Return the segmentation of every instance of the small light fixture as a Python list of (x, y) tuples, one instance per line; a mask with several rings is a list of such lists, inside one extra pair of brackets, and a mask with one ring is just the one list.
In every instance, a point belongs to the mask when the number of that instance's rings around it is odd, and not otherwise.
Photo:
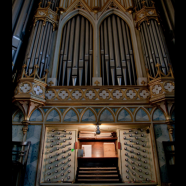
[(97, 135), (101, 133), (99, 127), (100, 124), (97, 122), (96, 126), (97, 124), (96, 133)]

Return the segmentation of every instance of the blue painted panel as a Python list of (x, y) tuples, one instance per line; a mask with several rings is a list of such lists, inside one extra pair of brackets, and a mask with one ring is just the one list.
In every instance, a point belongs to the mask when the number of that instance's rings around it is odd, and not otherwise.
[(75, 111), (71, 109), (72, 110), (69, 110), (65, 116), (64, 121), (78, 121), (77, 115), (76, 115)]
[(136, 121), (149, 121), (149, 118), (146, 112), (142, 109), (138, 110), (138, 111), (136, 115)]
[(23, 125), (12, 125), (12, 141), (22, 141), (23, 139), (23, 130), (22, 132)]
[(165, 118), (164, 114), (160, 109), (156, 109), (153, 115), (153, 119), (154, 121), (165, 120)]
[(175, 121), (175, 111), (173, 111), (171, 117), (172, 120)]
[(96, 121), (95, 115), (93, 113), (89, 108), (84, 114), (82, 118), (82, 121)]
[(19, 110), (13, 119), (13, 121), (18, 122), (22, 122), (24, 120), (24, 116), (21, 110)]
[(106, 109), (106, 110), (103, 111), (100, 117), (100, 121), (114, 121), (113, 117), (110, 111)]
[(158, 125), (154, 125), (155, 136), (156, 140), (158, 155), (159, 162), (160, 166), (160, 170), (161, 178), (162, 182), (169, 182), (168, 177), (167, 167), (166, 162), (165, 155), (163, 147), (162, 141), (170, 141), (169, 136), (168, 130), (167, 129), (167, 125), (165, 124), (156, 124)]
[(128, 110), (127, 112), (124, 108), (122, 111), (121, 110), (118, 116), (118, 121), (132, 121), (130, 114), (128, 112)]
[(46, 121), (60, 121), (60, 117), (57, 111), (53, 109), (48, 115)]
[(30, 121), (42, 121), (42, 114), (41, 113), (37, 108), (32, 114), (30, 118)]
[(31, 146), (30, 148), (27, 162), (26, 171), (25, 177), (24, 186), (35, 186), (36, 172), (38, 160), (39, 150), (40, 144), (41, 130), (41, 126), (39, 125), (29, 125), (28, 128), (27, 137), (26, 141), (31, 141)]

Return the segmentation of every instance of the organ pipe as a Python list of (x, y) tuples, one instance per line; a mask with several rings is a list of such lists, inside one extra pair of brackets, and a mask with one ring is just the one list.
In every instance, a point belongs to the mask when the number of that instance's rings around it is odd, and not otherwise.
[[(142, 43), (142, 48), (144, 55), (145, 61), (145, 65), (149, 70), (150, 75), (154, 78), (157, 72), (155, 66), (158, 62), (161, 66), (163, 73), (167, 74), (167, 73), (169, 69), (168, 64), (171, 63), (170, 60), (167, 48), (163, 34), (162, 30), (161, 25), (158, 25), (157, 20), (150, 18), (147, 17), (148, 21), (148, 23), (145, 21), (142, 22), (140, 28), (140, 36)], [(140, 0), (135, 0), (134, 3), (136, 7), (136, 14), (138, 14), (138, 11), (146, 8), (146, 7), (155, 9), (154, 2), (153, 2), (149, 0), (145, 0), (145, 2)], [(151, 9), (147, 10), (150, 11), (150, 10)]]
[[(113, 80), (112, 81), (112, 85), (135, 85), (136, 83), (136, 78), (135, 61), (134, 63), (132, 44), (131, 40), (130, 31), (127, 24), (119, 17), (113, 14), (113, 15), (108, 16), (102, 23), (100, 27), (100, 43), (101, 47), (100, 50), (101, 54), (102, 72), (102, 77), (104, 77), (104, 72), (106, 69), (107, 78), (102, 80), (104, 85), (109, 85), (109, 79)], [(104, 64), (106, 68), (104, 70)], [(111, 72), (111, 76), (110, 78), (110, 73), (108, 72)]]
[(59, 59), (58, 77), (58, 85), (65, 85), (69, 86), (71, 85), (76, 86), (89, 85), (91, 84), (92, 72), (92, 55), (93, 51), (92, 49), (93, 41), (92, 43), (93, 36), (92, 32), (92, 27), (88, 20), (82, 16), (80, 15), (76, 15), (76, 16), (70, 19), (65, 25), (63, 30), (62, 37), (61, 51)]
[[(26, 68), (26, 72), (29, 76), (33, 71), (34, 65), (38, 65), (39, 67), (39, 76), (41, 77), (45, 74), (45, 70), (49, 68), (50, 61), (50, 57), (52, 48), (53, 39), (55, 32), (53, 32), (53, 26), (50, 22), (46, 22), (45, 26), (44, 24), (43, 26), (43, 20), (38, 20), (36, 23), (36, 25), (32, 27), (31, 36), (30, 36), (26, 54), (25, 57), (24, 63), (28, 66)], [(51, 2), (50, 7), (54, 12), (59, 4), (59, 0), (50, 0), (48, 1), (42, 0), (41, 3), (40, 7), (44, 8), (47, 7), (48, 4), (46, 3)]]

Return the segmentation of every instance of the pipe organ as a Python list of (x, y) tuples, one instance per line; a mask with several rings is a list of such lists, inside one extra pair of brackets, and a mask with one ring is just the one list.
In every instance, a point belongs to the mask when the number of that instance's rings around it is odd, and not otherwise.
[(92, 26), (88, 20), (84, 17), (80, 15), (77, 15), (71, 19), (65, 24), (62, 35), (62, 40), (61, 45), (59, 62), (58, 75), (57, 79), (58, 85), (60, 85), (64, 86), (64, 85), (68, 86), (72, 85), (75, 86), (80, 85), (78, 86), (87, 85), (91, 85), (92, 74), (93, 42), (93, 31)]
[(102, 23), (100, 27), (100, 47), (101, 57), (102, 75), (102, 79), (103, 85), (135, 85), (136, 83), (136, 72), (135, 63), (133, 55), (133, 49), (131, 40), (130, 31), (128, 26), (123, 19), (113, 14), (113, 15), (107, 17)]
[[(30, 36), (27, 45), (21, 54), (25, 58), (13, 69), (12, 84), (14, 88), (12, 102), (15, 106), (12, 116), (12, 126), (13, 141), (32, 141), (26, 169), (25, 183), (33, 186), (56, 185), (75, 185), (96, 182), (100, 185), (106, 183), (110, 186), (118, 183), (125, 185), (164, 185), (171, 182), (166, 171), (166, 165), (162, 141), (171, 141), (175, 140), (173, 131), (175, 127), (174, 114), (174, 96), (175, 92), (174, 76), (168, 51), (154, 1), (148, 0), (38, 0), (38, 4), (35, 0), (12, 0), (12, 11), (15, 16), (12, 22), (12, 67), (15, 63), (16, 58), (21, 42), (21, 33), (25, 30), (28, 18), (32, 21)], [(32, 7), (35, 12), (32, 18), (28, 17)], [(20, 65), (24, 65), (19, 75)], [(86, 154), (87, 148), (90, 153)], [(18, 16), (19, 11), (22, 16)]]

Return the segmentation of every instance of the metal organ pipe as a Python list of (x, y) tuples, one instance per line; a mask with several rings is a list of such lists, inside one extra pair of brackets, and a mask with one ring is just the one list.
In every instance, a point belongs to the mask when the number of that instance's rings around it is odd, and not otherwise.
[[(64, 34), (64, 37), (62, 38), (62, 42), (61, 46), (60, 55), (59, 65), (59, 69), (62, 69), (62, 62), (64, 54), (64, 49), (66, 34), (67, 26), (66, 24), (63, 30)], [(60, 80), (61, 74), (61, 70), (59, 70), (58, 73), (58, 81), (57, 79), (58, 87), (61, 82), (61, 78)], [(63, 82), (64, 84), (64, 81)]]
[[(68, 86), (72, 84), (73, 86), (80, 85), (78, 86), (86, 85), (90, 85), (92, 76), (92, 71), (91, 73), (92, 65), (92, 40), (93, 36), (92, 32), (92, 27), (88, 20), (84, 17), (78, 14), (67, 22), (63, 30), (62, 37), (61, 52), (59, 60), (58, 79), (58, 85), (66, 85)], [(67, 74), (66, 71), (66, 67), (67, 69)], [(62, 81), (59, 80), (62, 79)]]
[(110, 85), (109, 79), (110, 73), (109, 64), (109, 60), (110, 56), (109, 58), (108, 45), (108, 40), (107, 27), (107, 23), (105, 19), (103, 23), (104, 25), (104, 40), (105, 54), (105, 62), (106, 68), (107, 82), (107, 83), (105, 84)]
[[(158, 63), (161, 64), (162, 70), (166, 75), (168, 71), (168, 63), (170, 63), (170, 60), (167, 48), (166, 43), (164, 39), (162, 30), (160, 25), (158, 25), (156, 20), (152, 19), (150, 20), (149, 21), (149, 26), (146, 21), (142, 22), (140, 28), (140, 33), (143, 47), (144, 55), (146, 63), (146, 66), (149, 70), (150, 75), (154, 77), (156, 74), (157, 69), (156, 71), (155, 65)], [(135, 9), (138, 11), (142, 9), (143, 7), (143, 5), (142, 0), (135, 0), (134, 3), (137, 8)], [(149, 0), (145, 0), (145, 4), (144, 5), (148, 7), (152, 7), (153, 3)], [(149, 58), (150, 56), (150, 60), (149, 62)]]
[(119, 42), (120, 48), (119, 46), (121, 57), (122, 68), (123, 74), (123, 79), (124, 85), (127, 85), (126, 69), (126, 61), (125, 56), (124, 45), (122, 41), (123, 41), (122, 31), (121, 26), (121, 22), (118, 16), (117, 19), (117, 23), (118, 29), (117, 27), (119, 36), (120, 40), (119, 38)]
[(15, 1), (12, 8), (12, 32), (15, 26), (16, 21), (18, 17), (20, 9), (21, 9), (23, 2), (23, 0), (15, 0)]
[(87, 19), (86, 18), (85, 25), (86, 25), (85, 28), (86, 32), (85, 39), (85, 77), (87, 77), (88, 70), (87, 72), (88, 69), (88, 65), (89, 55), (88, 47), (89, 49), (89, 23)]
[[(111, 15), (106, 18), (103, 22), (100, 27), (100, 32), (102, 32), (102, 28), (104, 30), (104, 34), (100, 33), (101, 53), (101, 55), (105, 54), (105, 58), (101, 57), (102, 64), (103, 64), (103, 60), (106, 67), (107, 79), (103, 80), (105, 85), (109, 85), (109, 73), (107, 72), (111, 71), (112, 86), (116, 84), (116, 83), (115, 79), (117, 78), (117, 84), (119, 85), (132, 85), (136, 84), (136, 73), (133, 55), (133, 52), (131, 40), (130, 31), (127, 24), (118, 16), (114, 15)], [(104, 45), (102, 45), (102, 40), (104, 41)], [(102, 68), (102, 73), (104, 73), (104, 68), (103, 70)], [(107, 35), (107, 29), (108, 31), (108, 38)], [(110, 61), (110, 67), (109, 64), (109, 59)], [(102, 66), (103, 69), (103, 65)]]
[[(93, 71), (92, 73), (92, 68), (93, 64), (92, 66), (93, 56), (92, 58), (93, 52), (93, 31), (92, 26), (89, 22), (89, 29), (90, 33), (89, 38), (89, 70), (90, 68), (89, 73), (90, 73), (89, 80), (90, 80), (89, 84), (91, 85), (92, 79), (92, 75)], [(85, 85), (88, 85), (86, 83), (85, 81)]]
[[(65, 81), (65, 77), (67, 65), (67, 58), (68, 54), (69, 42), (70, 33), (71, 21), (73, 20), (71, 20), (68, 22), (67, 31), (66, 39), (64, 52), (63, 63), (63, 69), (62, 73), (63, 71), (62, 76), (62, 85), (64, 85)], [(59, 70), (61, 70), (60, 68)]]
[[(78, 48), (79, 41), (80, 25), (80, 16), (77, 16), (76, 22), (75, 33), (74, 47), (73, 60), (72, 72), (72, 76), (73, 86), (77, 85), (76, 84), (77, 78), (77, 70), (78, 56), (78, 52), (79, 46)], [(81, 72), (80, 73), (81, 75)]]
[(100, 31), (101, 41), (100, 39), (101, 45), (100, 44), (101, 48), (101, 65), (103, 70), (102, 71), (102, 82), (104, 83), (102, 83), (104, 86), (105, 78), (105, 73), (103, 72), (105, 72), (104, 57), (104, 53), (103, 38), (103, 25), (100, 26)]
[(67, 69), (67, 86), (69, 86), (70, 82), (71, 71), (72, 61), (72, 53), (73, 49), (74, 35), (75, 22), (75, 18), (72, 18), (71, 27), (70, 36), (70, 40), (68, 54)]
[[(29, 76), (33, 71), (33, 68), (36, 63), (39, 67), (39, 75), (41, 78), (44, 74), (44, 70), (49, 68), (50, 58), (52, 47), (53, 39), (55, 32), (52, 31), (53, 27), (51, 23), (47, 22), (46, 21), (46, 25), (43, 25), (43, 21), (40, 20), (36, 22), (36, 25), (32, 28), (32, 32), (30, 37), (28, 46), (26, 54), (24, 64), (25, 62), (27, 66), (26, 71)], [(47, 2), (51, 2), (50, 8), (54, 11), (56, 10), (56, 6), (59, 4), (59, 0), (55, 0), (45, 1), (43, 0), (41, 4), (42, 9), (43, 8), (47, 6)]]
[(111, 23), (111, 18), (109, 15), (108, 20), (108, 29), (109, 43), (109, 47), (110, 61), (111, 76), (112, 78), (112, 85), (115, 85), (115, 64), (114, 57), (113, 42), (112, 34)]
[[(79, 56), (79, 84), (81, 87), (82, 83), (83, 71), (84, 55), (84, 32), (83, 32), (85, 28), (84, 24), (85, 26), (85, 21), (84, 17), (81, 17), (81, 30), (80, 34), (81, 33), (80, 37), (80, 41)], [(87, 74), (85, 77), (85, 85), (87, 85)], [(88, 70), (85, 66), (85, 72)], [(78, 61), (78, 58), (77, 59)]]

